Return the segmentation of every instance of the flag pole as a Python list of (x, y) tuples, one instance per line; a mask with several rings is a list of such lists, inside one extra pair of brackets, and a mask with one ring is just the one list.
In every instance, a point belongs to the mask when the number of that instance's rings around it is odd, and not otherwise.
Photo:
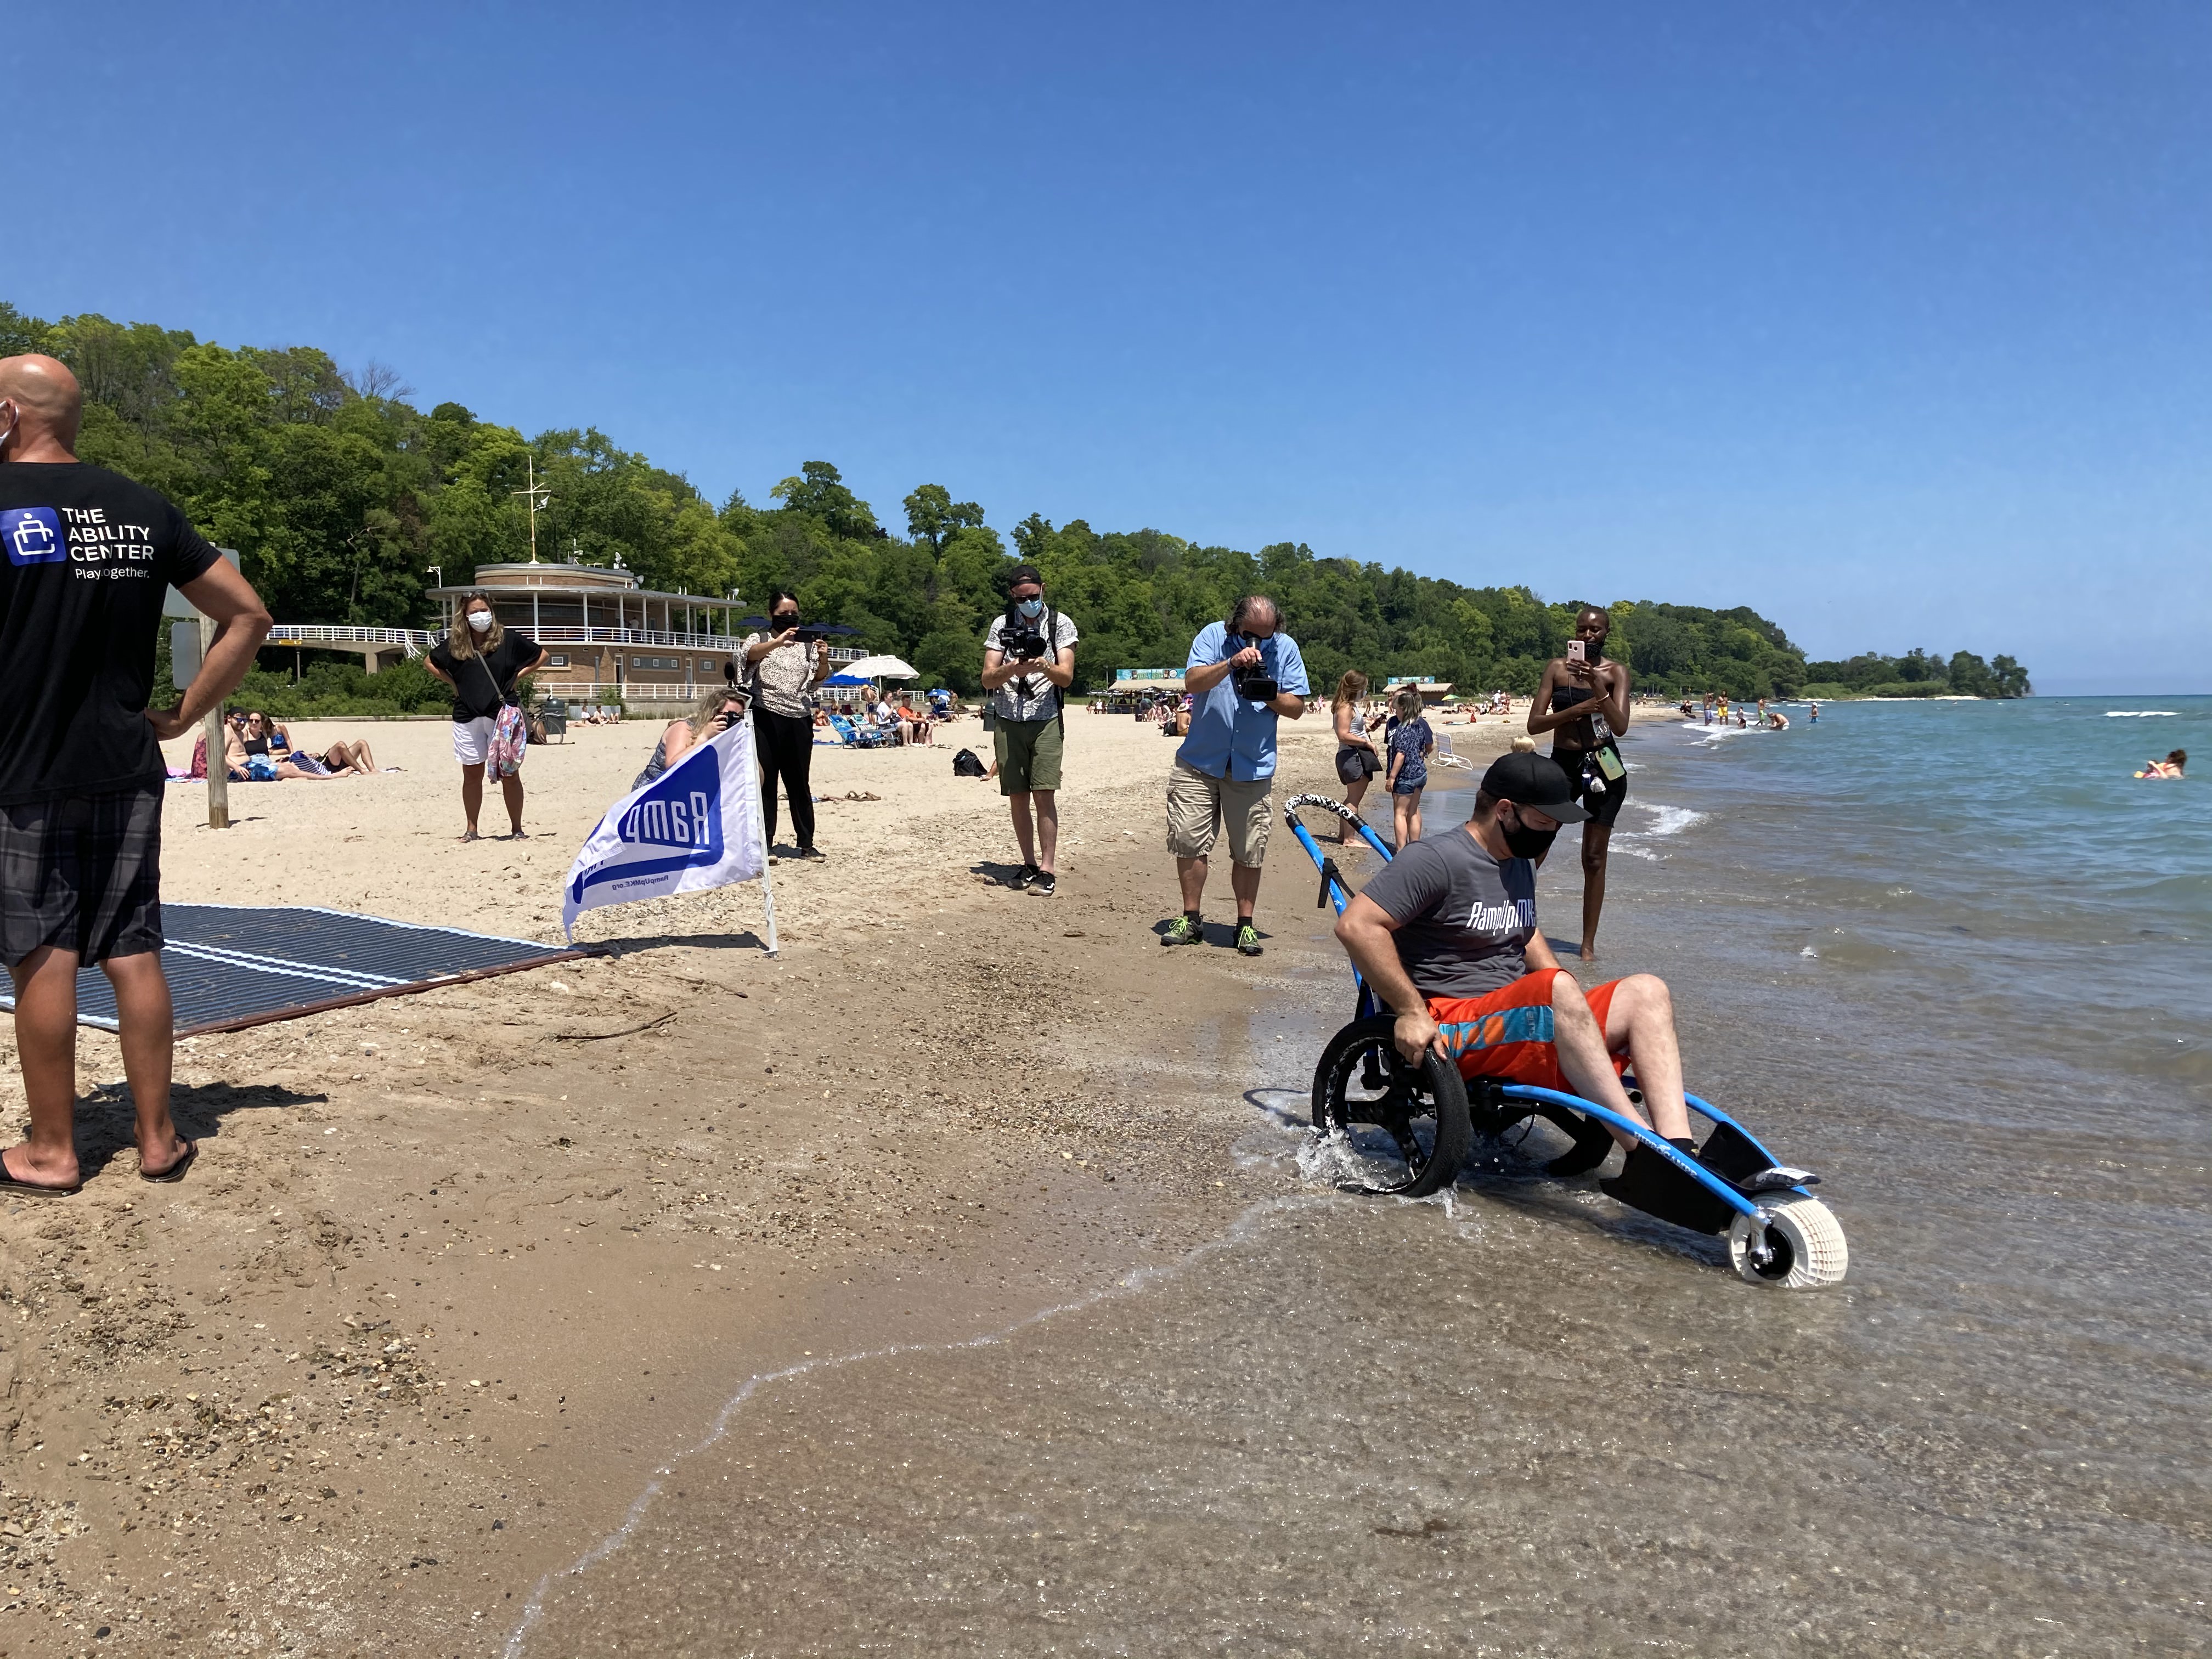
[[(770, 867), (769, 844), (765, 826), (765, 811), (757, 811), (756, 815), (757, 835), (763, 861), (761, 878), (767, 939), (767, 954), (772, 957), (778, 957), (779, 950)], [(750, 752), (754, 760), (755, 783), (757, 789), (762, 782), (759, 769), (757, 744), (754, 740), (753, 712), (749, 705), (745, 719), (745, 733)]]

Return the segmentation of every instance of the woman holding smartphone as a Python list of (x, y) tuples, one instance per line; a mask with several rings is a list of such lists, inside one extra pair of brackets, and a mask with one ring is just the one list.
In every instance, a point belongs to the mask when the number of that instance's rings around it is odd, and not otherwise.
[(1566, 655), (1549, 661), (1526, 720), (1529, 735), (1554, 734), (1551, 758), (1567, 773), (1571, 787), (1589, 815), (1582, 831), (1582, 861), (1584, 878), (1581, 958), (1587, 962), (1595, 958), (1595, 934), (1602, 907), (1610, 836), (1626, 795), (1626, 774), (1618, 750), (1618, 736), (1629, 727), (1630, 675), (1623, 664), (1607, 660), (1603, 651), (1609, 632), (1609, 614), (1601, 607), (1586, 606), (1579, 612)]
[(777, 824), (776, 782), (781, 775), (789, 802), (798, 855), (810, 860), (823, 856), (814, 847), (814, 817), (811, 787), (811, 758), (813, 738), (810, 696), (830, 673), (828, 640), (817, 634), (811, 642), (804, 637), (798, 598), (786, 590), (774, 590), (769, 605), (769, 631), (748, 635), (741, 652), (744, 677), (753, 701), (756, 746), (761, 779), (763, 825), (772, 847)]

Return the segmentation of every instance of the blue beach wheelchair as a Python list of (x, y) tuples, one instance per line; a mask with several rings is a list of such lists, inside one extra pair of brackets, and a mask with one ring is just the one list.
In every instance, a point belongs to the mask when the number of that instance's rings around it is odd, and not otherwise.
[[(1620, 1175), (1602, 1183), (1611, 1196), (1655, 1218), (1705, 1235), (1726, 1235), (1730, 1264), (1750, 1284), (1807, 1290), (1842, 1282), (1849, 1267), (1845, 1237), (1834, 1213), (1807, 1190), (1819, 1177), (1782, 1164), (1742, 1126), (1695, 1095), (1686, 1096), (1689, 1109), (1712, 1127), (1694, 1157), (1684, 1154), (1643, 1123), (1570, 1093), (1490, 1078), (1462, 1079), (1455, 1064), (1431, 1052), (1412, 1063), (1396, 1050), (1393, 1018), (1357, 974), (1358, 1015), (1328, 1040), (1315, 1071), (1311, 1096), (1313, 1128), (1337, 1185), (1352, 1192), (1413, 1198), (1432, 1194), (1455, 1183), (1477, 1135), (1496, 1138), (1536, 1118), (1550, 1122), (1574, 1139), (1583, 1168), (1595, 1168), (1616, 1130), (1633, 1139)], [(1324, 795), (1301, 794), (1285, 803), (1285, 821), (1322, 873), (1319, 902), (1342, 913), (1353, 889), (1297, 817), (1302, 808), (1333, 812), (1387, 862), (1392, 852), (1354, 812)], [(1632, 1076), (1622, 1079), (1632, 1102), (1643, 1103)]]

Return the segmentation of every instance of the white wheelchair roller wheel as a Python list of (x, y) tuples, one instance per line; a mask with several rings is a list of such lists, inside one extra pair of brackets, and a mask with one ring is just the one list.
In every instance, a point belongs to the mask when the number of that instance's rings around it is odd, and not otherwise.
[(1763, 1263), (1753, 1257), (1753, 1219), (1740, 1214), (1729, 1231), (1730, 1262), (1741, 1278), (1752, 1284), (1785, 1289), (1813, 1289), (1843, 1282), (1848, 1269), (1848, 1250), (1844, 1231), (1833, 1213), (1817, 1199), (1795, 1194), (1777, 1194), (1761, 1199), (1770, 1218), (1763, 1233), (1768, 1257)]

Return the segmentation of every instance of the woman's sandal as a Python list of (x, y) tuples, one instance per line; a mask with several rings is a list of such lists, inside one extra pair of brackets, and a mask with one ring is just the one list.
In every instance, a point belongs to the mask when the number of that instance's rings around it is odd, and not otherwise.
[(457, 842), (463, 843), (477, 841), (483, 838), (478, 831), (471, 829), (454, 839)]

